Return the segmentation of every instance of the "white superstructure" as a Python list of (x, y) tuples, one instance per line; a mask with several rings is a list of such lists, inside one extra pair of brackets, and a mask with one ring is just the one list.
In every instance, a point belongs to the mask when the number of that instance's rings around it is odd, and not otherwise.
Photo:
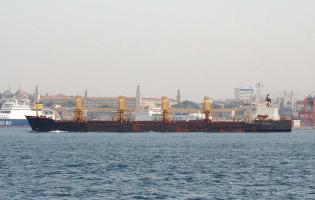
[(16, 99), (15, 101), (11, 101), (5, 102), (2, 106), (0, 110), (0, 119), (24, 119), (26, 120), (25, 116), (27, 115), (34, 116), (36, 115), (36, 111), (31, 109), (30, 106), (29, 106), (25, 104), (20, 104)]
[(162, 114), (161, 109), (145, 109), (135, 112), (135, 121), (149, 121), (162, 120)]
[(264, 102), (262, 99), (261, 91), (263, 87), (264, 86), (260, 83), (257, 83), (257, 87), (256, 102), (256, 106), (255, 115), (254, 113), (255, 118), (260, 118), (261, 116), (265, 116), (265, 119), (276, 120), (280, 120), (279, 109), (275, 107), (272, 107), (272, 101), (269, 97), (269, 93), (267, 96)]
[[(135, 121), (161, 121), (162, 119), (162, 112), (160, 108), (146, 108), (135, 112)], [(179, 114), (179, 113), (172, 116), (170, 116), (170, 120), (181, 121), (200, 120), (204, 119), (205, 117), (204, 113), (198, 112), (200, 113), (190, 113), (192, 114), (187, 113), (183, 114)], [(213, 117), (209, 117), (210, 121), (212, 118)]]

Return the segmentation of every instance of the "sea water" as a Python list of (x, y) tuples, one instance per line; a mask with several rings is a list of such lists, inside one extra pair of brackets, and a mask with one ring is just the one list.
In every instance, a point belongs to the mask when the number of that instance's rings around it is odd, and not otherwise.
[(295, 131), (291, 133), (62, 133), (34, 133), (27, 129), (0, 129), (0, 199), (116, 199), (284, 199), (315, 199), (315, 131)]

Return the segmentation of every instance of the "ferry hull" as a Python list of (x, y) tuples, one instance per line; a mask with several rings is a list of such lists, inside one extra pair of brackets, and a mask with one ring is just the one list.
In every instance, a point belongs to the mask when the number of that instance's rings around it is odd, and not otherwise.
[(30, 126), (27, 119), (0, 119), (0, 128), (9, 127), (28, 127)]
[(286, 120), (274, 121), (270, 120), (260, 121), (254, 121), (253, 123), (239, 122), (211, 122), (207, 123), (200, 120), (188, 121), (180, 121), (165, 123), (158, 121), (138, 121), (121, 123), (117, 121), (88, 121), (84, 122), (70, 121), (61, 121), (63, 120), (56, 121), (52, 119), (39, 117), (28, 116), (26, 117), (33, 130), (39, 132), (61, 131), (76, 132), (291, 132), (292, 128), (291, 120)]

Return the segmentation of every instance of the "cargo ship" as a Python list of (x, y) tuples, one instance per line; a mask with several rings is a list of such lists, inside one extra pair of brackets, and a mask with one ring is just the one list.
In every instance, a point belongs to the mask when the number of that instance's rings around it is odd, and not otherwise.
[(85, 116), (83, 116), (83, 101), (81, 96), (75, 96), (76, 107), (73, 120), (57, 120), (43, 116), (26, 116), (27, 119), (33, 131), (40, 132), (60, 131), (75, 132), (291, 132), (292, 128), (292, 124), (291, 120), (287, 120), (281, 119), (277, 120), (269, 119), (267, 115), (258, 115), (257, 118), (251, 121), (213, 121), (210, 115), (212, 107), (208, 97), (204, 97), (203, 110), (204, 118), (195, 120), (185, 121), (180, 121), (170, 120), (169, 114), (170, 112), (168, 98), (166, 97), (162, 97), (161, 102), (161, 120), (138, 121), (126, 120), (126, 107), (125, 98), (121, 96), (118, 99), (118, 103), (119, 107), (118, 112), (119, 117), (115, 120), (110, 120), (106, 121), (102, 120), (87, 120)]

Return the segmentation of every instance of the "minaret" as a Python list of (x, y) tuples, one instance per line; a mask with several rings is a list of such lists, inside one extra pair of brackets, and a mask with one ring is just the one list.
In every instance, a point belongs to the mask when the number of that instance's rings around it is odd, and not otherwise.
[(12, 92), (11, 91), (11, 83), (9, 83), (9, 98), (12, 98), (13, 96)]
[(85, 90), (84, 94), (83, 103), (83, 107), (86, 107), (87, 105), (88, 94), (88, 90)]
[(22, 94), (21, 89), (21, 84), (19, 82), (19, 90), (18, 91), (19, 97), (20, 99)]
[(34, 99), (34, 103), (39, 103), (40, 96), (39, 93), (39, 88), (37, 84), (35, 88)]
[(88, 96), (88, 90), (85, 90), (84, 96), (85, 100)]
[(136, 98), (136, 108), (140, 108), (142, 104), (142, 98), (140, 85), (137, 85)]
[(291, 110), (294, 110), (294, 105), (293, 96), (293, 92), (291, 89), (290, 98), (291, 103), (290, 101), (291, 105)]
[(181, 102), (181, 96), (179, 88), (177, 91), (177, 95), (176, 98), (177, 104), (180, 104)]

